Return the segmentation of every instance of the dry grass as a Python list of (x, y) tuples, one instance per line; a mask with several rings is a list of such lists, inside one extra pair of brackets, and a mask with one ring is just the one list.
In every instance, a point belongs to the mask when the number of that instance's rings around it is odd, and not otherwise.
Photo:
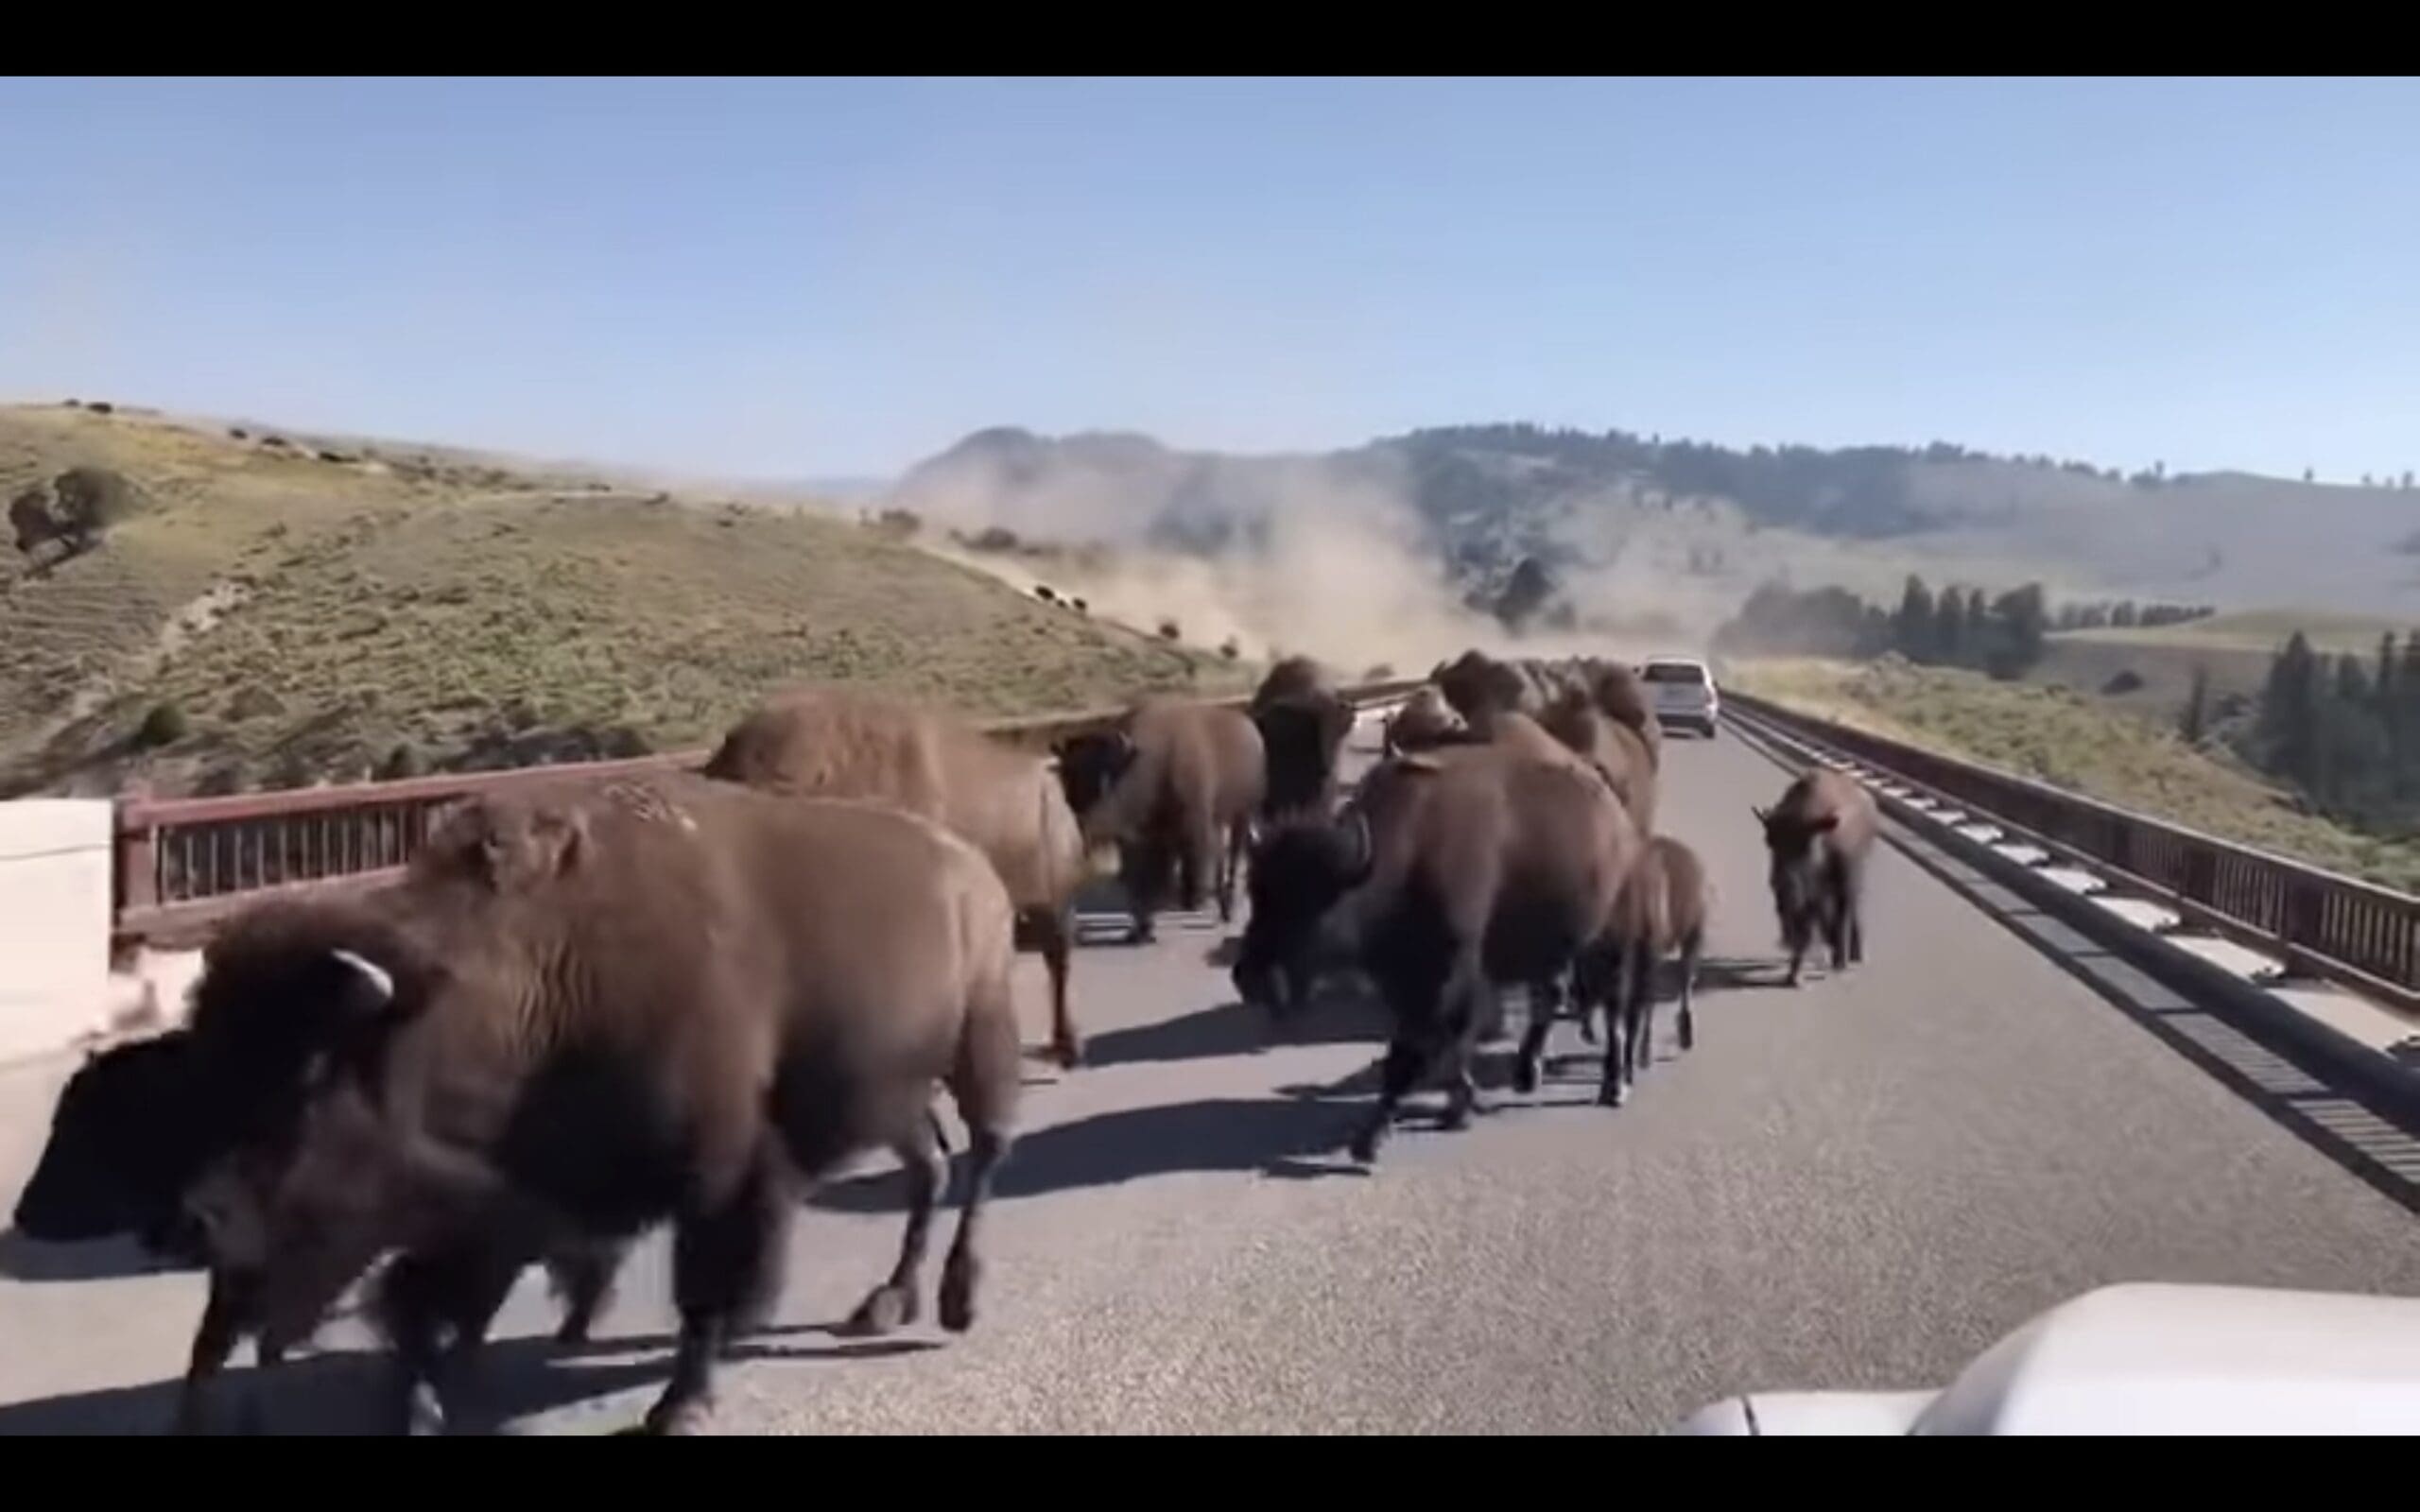
[[(418, 765), (493, 765), (599, 749), (666, 748), (706, 742), (769, 688), (805, 679), (878, 682), (991, 715), (1090, 707), (1150, 687), (1234, 687), (1250, 670), (1025, 598), (991, 579), (838, 519), (671, 499), (405, 453), (337, 464), (142, 418), (29, 407), (0, 410), (0, 497), (77, 462), (110, 467), (133, 479), (152, 504), (94, 554), (35, 577), (13, 559), (0, 573), (0, 746), (15, 785), (107, 787), (140, 774), (165, 791), (361, 777), (404, 747)], [(131, 755), (125, 739), (150, 709), (165, 701), (183, 713), (191, 732), (164, 750)]]
[(1993, 765), (2239, 842), (2405, 889), (2420, 888), (2420, 847), (2361, 835), (2299, 810), (2292, 800), (2222, 753), (2198, 748), (2070, 690), (1998, 682), (1968, 672), (1919, 667), (1888, 658), (1866, 665), (1809, 661), (1750, 662), (1732, 669), (1729, 680), (1745, 692), (1883, 736)]

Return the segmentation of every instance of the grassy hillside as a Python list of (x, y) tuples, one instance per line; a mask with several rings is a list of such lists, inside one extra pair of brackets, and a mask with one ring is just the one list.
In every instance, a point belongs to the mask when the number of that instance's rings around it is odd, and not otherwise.
[[(2409, 622), (2374, 616), (2303, 610), (2263, 610), (2223, 614), (2198, 621), (2152, 627), (2088, 629), (2053, 634), (2047, 639), (2045, 658), (2029, 673), (2029, 680), (2106, 697), (2111, 706), (2160, 724), (2171, 723), (2186, 702), (2196, 668), (2206, 671), (2214, 699), (2253, 698), (2264, 685), (2273, 653), (2298, 629), (2318, 651), (2331, 655), (2350, 652), (2372, 659), (2382, 633), (2403, 634)], [(2104, 693), (2115, 679), (2130, 671), (2142, 684), (2124, 693)]]
[[(994, 580), (838, 519), (615, 490), (606, 482), (403, 448), (318, 455), (318, 443), (271, 445), (144, 416), (31, 406), (0, 410), (0, 499), (76, 464), (112, 468), (135, 483), (147, 504), (95, 552), (40, 573), (0, 548), (0, 788), (104, 790), (138, 775), (164, 791), (215, 790), (678, 747), (705, 742), (769, 688), (810, 679), (881, 682), (990, 714), (1095, 705), (1147, 687), (1230, 686), (1245, 669), (1020, 596)], [(159, 708), (151, 731), (176, 737), (144, 749), (135, 731)]]
[(1997, 682), (1970, 672), (1917, 667), (1893, 657), (1864, 665), (1807, 661), (1747, 662), (1729, 670), (1728, 679), (1744, 691), (1878, 734), (1988, 764), (2216, 834), (2398, 887), (2420, 890), (2420, 847), (2360, 835), (2300, 810), (2292, 800), (2222, 753), (2187, 747), (2174, 737), (2069, 690)]

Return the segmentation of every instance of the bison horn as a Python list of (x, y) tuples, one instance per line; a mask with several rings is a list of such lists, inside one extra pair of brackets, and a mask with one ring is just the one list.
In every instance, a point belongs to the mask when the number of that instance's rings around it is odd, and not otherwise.
[(392, 975), (375, 963), (350, 950), (337, 949), (331, 953), (336, 960), (356, 972), (375, 998), (375, 1006), (383, 1007), (394, 1000), (395, 985)]

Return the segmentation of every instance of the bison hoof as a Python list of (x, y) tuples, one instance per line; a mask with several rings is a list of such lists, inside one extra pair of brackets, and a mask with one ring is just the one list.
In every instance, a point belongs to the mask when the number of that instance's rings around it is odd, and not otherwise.
[(1599, 1038), (1593, 1022), (1583, 1016), (1579, 1024), (1579, 1033), (1583, 1043), (1594, 1046), (1599, 1043)]
[(1054, 1041), (1051, 1053), (1052, 1057), (1064, 1070), (1075, 1070), (1083, 1064), (1083, 1048), (1080, 1040), (1059, 1040)]
[(682, 1401), (659, 1400), (648, 1413), (640, 1431), (648, 1436), (686, 1436), (701, 1433), (705, 1428), (710, 1410), (710, 1402), (702, 1397)]
[(1627, 1089), (1618, 1082), (1601, 1085), (1597, 1101), (1599, 1106), (1616, 1109), (1623, 1106), (1627, 1099)]
[(1678, 1031), (1678, 1041), (1681, 1049), (1685, 1052), (1694, 1049), (1694, 1035), (1693, 1024), (1685, 1018), (1681, 1022)]
[(916, 1320), (919, 1309), (916, 1291), (906, 1285), (887, 1284), (870, 1293), (845, 1322), (843, 1332), (856, 1336), (875, 1337), (887, 1334)]
[(1539, 1067), (1535, 1062), (1527, 1058), (1515, 1060), (1512, 1073), (1511, 1085), (1517, 1093), (1527, 1095), (1534, 1093), (1537, 1090), (1540, 1079)]
[(1377, 1128), (1370, 1128), (1357, 1133), (1351, 1141), (1348, 1149), (1349, 1156), (1357, 1163), (1366, 1166), (1374, 1164), (1377, 1159), (1381, 1135)]
[(420, 1381), (406, 1388), (401, 1406), (401, 1434), (406, 1436), (438, 1436), (445, 1434), (446, 1424), (444, 1410), (431, 1383)]
[(974, 1257), (962, 1251), (954, 1255), (944, 1268), (940, 1294), (940, 1321), (944, 1330), (953, 1333), (963, 1333), (970, 1330), (976, 1319), (976, 1297), (981, 1265)]

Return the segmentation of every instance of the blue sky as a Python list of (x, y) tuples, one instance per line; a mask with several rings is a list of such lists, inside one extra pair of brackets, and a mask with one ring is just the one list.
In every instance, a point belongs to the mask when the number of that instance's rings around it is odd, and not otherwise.
[(1257, 450), (1330, 447), (1420, 424), (1512, 418), (1753, 443), (1949, 440), (2119, 464), (2354, 474), (2420, 466), (2420, 91), (2399, 81), (14, 81), (0, 91), (0, 395), (92, 395), (315, 426), (728, 474), (797, 477), (890, 472), (984, 424), (1144, 430), (1177, 443)]

